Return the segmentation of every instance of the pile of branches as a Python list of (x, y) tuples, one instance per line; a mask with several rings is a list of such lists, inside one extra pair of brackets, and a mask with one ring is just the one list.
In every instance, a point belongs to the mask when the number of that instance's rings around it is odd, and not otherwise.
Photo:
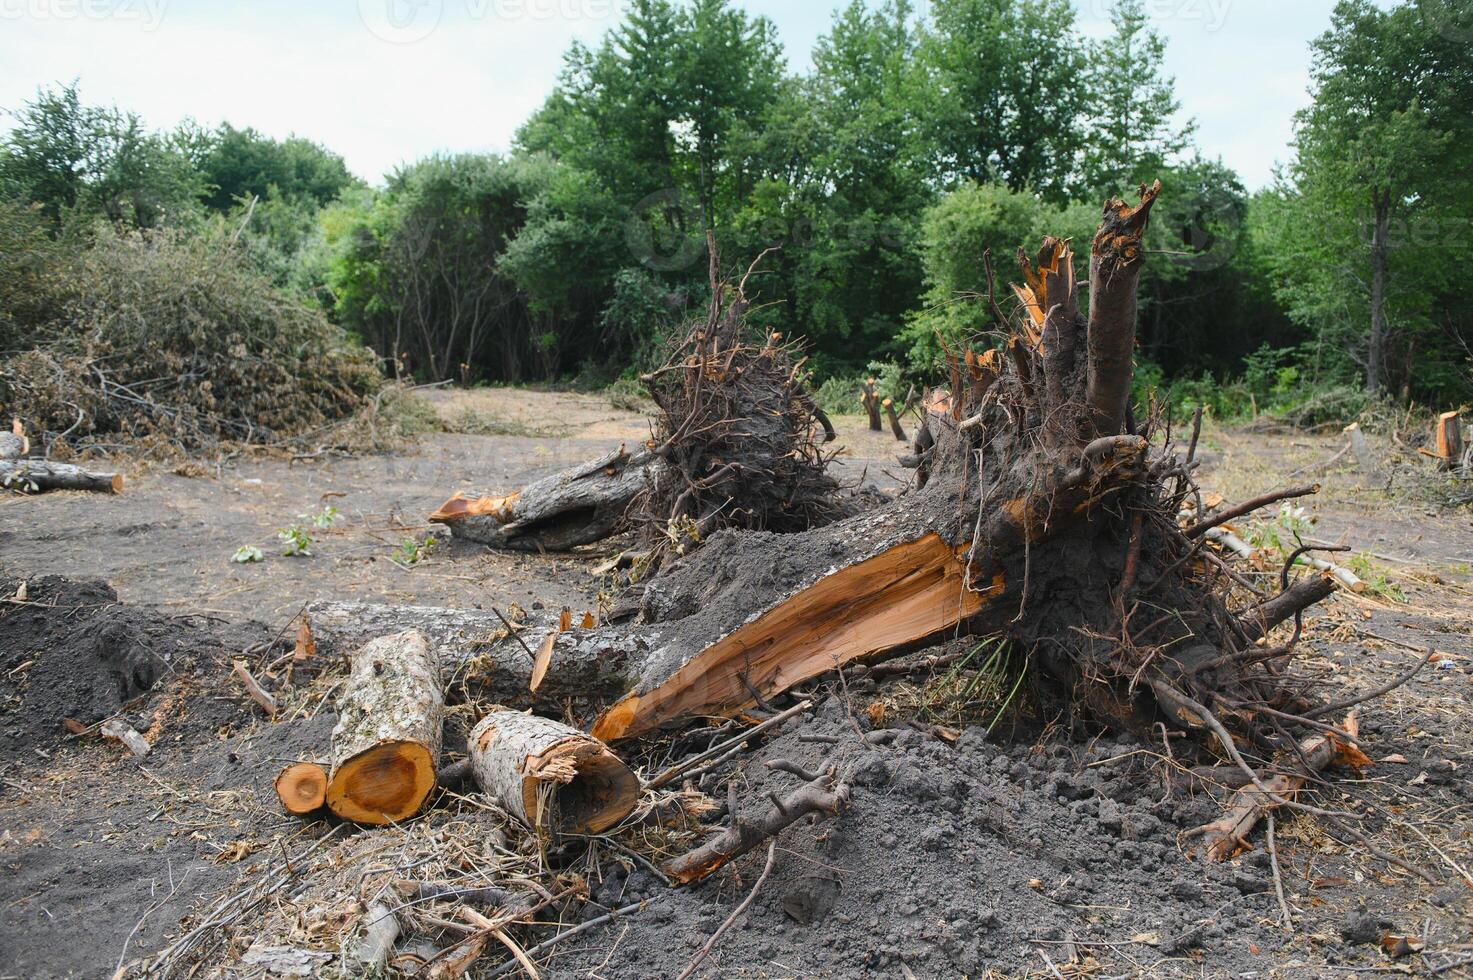
[(0, 415), (21, 418), (37, 449), (51, 456), (85, 448), (145, 444), (189, 454), (218, 452), (224, 445), (315, 447), (340, 437), (334, 430), (379, 405), (383, 382), (376, 358), (298, 298), (283, 293), (249, 267), (231, 243), (173, 231), (125, 234), (105, 230), (84, 247), (14, 255), (4, 263), (46, 264), (46, 271), (27, 286), (40, 291), (22, 307), (10, 302), (0, 352)]

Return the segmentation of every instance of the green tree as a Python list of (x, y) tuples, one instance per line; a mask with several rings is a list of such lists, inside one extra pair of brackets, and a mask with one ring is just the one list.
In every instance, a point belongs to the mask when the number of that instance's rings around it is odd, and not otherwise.
[(1128, 194), (1137, 184), (1158, 178), (1169, 161), (1187, 148), (1196, 123), (1178, 124), (1176, 117), (1181, 107), (1174, 93), (1174, 79), (1163, 73), (1165, 41), (1150, 27), (1143, 0), (1117, 0), (1110, 12), (1114, 35), (1093, 47), (1087, 81), (1090, 120), (1084, 162), (1084, 184), (1089, 190), (1111, 194)]
[(933, 0), (931, 26), (919, 47), (919, 57), (929, 82), (926, 98), (931, 106), (924, 119), (938, 177), (948, 181), (960, 179), (1003, 183), (1015, 190), (1031, 188), (1053, 200), (1065, 201), (1075, 180), (1085, 140), (1087, 46), (1075, 29), (1075, 10), (1069, 0)]
[(257, 197), (264, 199), (273, 194), (281, 199), (309, 201), (317, 208), (329, 203), (345, 189), (357, 182), (340, 156), (309, 140), (294, 136), (278, 141), (249, 128), (238, 129), (226, 122), (210, 133), (200, 134), (195, 127), (182, 127), (179, 136), (180, 142), (189, 146), (209, 187), (203, 202), (214, 211), (228, 211), (242, 199)]
[[(1402, 381), (1410, 380), (1413, 353), (1404, 334), (1437, 317), (1437, 294), (1452, 287), (1446, 271), (1458, 266), (1449, 252), (1467, 253), (1467, 197), (1473, 157), (1473, 47), (1446, 32), (1410, 3), (1382, 11), (1366, 0), (1342, 0), (1334, 10), (1331, 28), (1313, 43), (1312, 104), (1298, 115), (1292, 192), (1281, 201), (1298, 219), (1285, 229), (1291, 245), (1279, 266), (1282, 288), (1300, 316), (1310, 315), (1310, 304), (1335, 304), (1334, 290), (1351, 290), (1358, 299), (1355, 319), (1363, 324), (1352, 353), (1362, 366), (1365, 389), (1378, 393), (1394, 383), (1392, 359), (1400, 354)], [(1305, 235), (1325, 237), (1328, 249), (1304, 242)], [(1461, 233), (1451, 233), (1458, 218), (1464, 222)]]
[(37, 204), (55, 229), (73, 212), (104, 216), (116, 224), (145, 228), (188, 214), (200, 189), (200, 177), (186, 157), (167, 138), (147, 132), (137, 114), (82, 104), (76, 82), (62, 86), (43, 88), (15, 114), (16, 125), (4, 139), (0, 162), (0, 186), (8, 195)]

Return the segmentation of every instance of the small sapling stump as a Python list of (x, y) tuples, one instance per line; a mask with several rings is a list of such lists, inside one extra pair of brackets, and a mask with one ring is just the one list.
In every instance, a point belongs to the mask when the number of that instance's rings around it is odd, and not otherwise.
[(274, 780), (274, 788), (285, 810), (291, 815), (306, 816), (321, 810), (325, 803), (329, 779), (327, 771), (321, 764), (313, 762), (297, 762), (284, 767)]
[(326, 795), (327, 806), (340, 818), (366, 824), (380, 824), (404, 820), (417, 812), (436, 784), (436, 770), (441, 748), (441, 727), (444, 701), (438, 657), (422, 633), (409, 631), (374, 639), (352, 655), (350, 671), (338, 704), (339, 721), (332, 735), (331, 774)]
[(601, 742), (579, 730), (549, 719), (506, 709), (496, 709), (482, 719), (468, 735), (471, 768), (479, 785), (504, 809), (538, 831), (555, 838), (564, 834), (598, 834), (620, 822), (634, 809), (640, 793), (638, 780), (625, 764)]

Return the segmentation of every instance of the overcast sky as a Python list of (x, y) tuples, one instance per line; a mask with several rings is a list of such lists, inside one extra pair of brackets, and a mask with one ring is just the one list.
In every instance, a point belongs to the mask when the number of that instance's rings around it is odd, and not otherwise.
[[(438, 150), (505, 150), (518, 126), (554, 86), (563, 52), (574, 37), (593, 42), (616, 22), (626, 0), (71, 0), (0, 0), (0, 108), (15, 109), (43, 84), (79, 78), (86, 102), (111, 102), (140, 113), (152, 127), (171, 127), (185, 117), (252, 127), (274, 136), (305, 135), (342, 154), (353, 171), (375, 183), (392, 167)], [(1198, 142), (1208, 156), (1221, 156), (1254, 189), (1269, 181), (1274, 163), (1287, 158), (1293, 112), (1306, 102), (1308, 41), (1327, 27), (1333, 0), (1145, 0), (1158, 31), (1168, 40), (1167, 63), (1187, 114), (1199, 120)], [(826, 31), (839, 0), (738, 0), (747, 8), (776, 22), (792, 68), (805, 69), (814, 40)], [(1108, 32), (1108, 0), (1076, 0), (1082, 29), (1093, 36)]]

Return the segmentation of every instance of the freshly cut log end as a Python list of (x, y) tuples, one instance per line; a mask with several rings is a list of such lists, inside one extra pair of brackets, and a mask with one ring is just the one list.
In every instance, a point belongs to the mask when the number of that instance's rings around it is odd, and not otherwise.
[(75, 465), (28, 459), (0, 459), (0, 488), (29, 492), (39, 492), (51, 490), (74, 490), (121, 494), (124, 484), (123, 475), (113, 472), (94, 472)]
[(639, 782), (629, 768), (600, 741), (572, 727), (542, 717), (499, 708), (482, 719), (467, 737), (472, 769), (480, 786), (508, 811), (532, 827), (555, 837), (565, 834), (598, 834), (622, 821), (633, 809), (639, 797)]
[(402, 820), (415, 814), (436, 784), (436, 766), (440, 752), (444, 698), (438, 657), (422, 633), (413, 630), (374, 639), (352, 655), (350, 673), (339, 702), (339, 720), (332, 736), (332, 769), (326, 796), (327, 804), (338, 817), (360, 823), (379, 824)]
[(399, 821), (415, 815), (437, 782), (434, 762), (426, 745), (413, 741), (384, 742), (356, 755), (335, 769), (326, 797), (327, 803), (338, 817), (358, 823), (375, 825)]
[(309, 815), (321, 809), (325, 803), (328, 784), (328, 773), (322, 765), (312, 762), (297, 762), (283, 768), (274, 781), (274, 788), (285, 810), (292, 815), (301, 816)]

